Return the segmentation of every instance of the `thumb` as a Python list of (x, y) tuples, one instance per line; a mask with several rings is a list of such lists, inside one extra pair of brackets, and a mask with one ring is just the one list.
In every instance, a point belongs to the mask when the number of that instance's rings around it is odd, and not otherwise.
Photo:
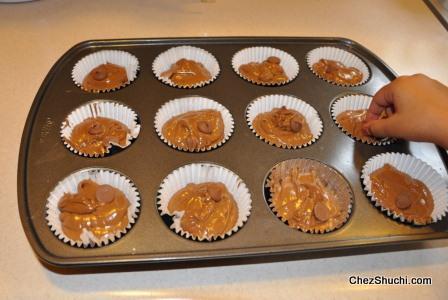
[(394, 137), (394, 132), (396, 128), (396, 121), (394, 117), (388, 117), (390, 118), (379, 119), (370, 121), (365, 124), (364, 123), (363, 130), (364, 130), (366, 134), (374, 136), (383, 138), (384, 137)]

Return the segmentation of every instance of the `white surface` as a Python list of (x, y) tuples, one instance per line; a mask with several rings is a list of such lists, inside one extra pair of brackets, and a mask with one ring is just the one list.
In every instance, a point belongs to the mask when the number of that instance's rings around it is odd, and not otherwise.
[[(97, 299), (112, 296), (125, 299), (133, 298), (258, 299), (337, 298), (370, 298), (445, 299), (448, 291), (448, 248), (444, 248), (268, 264), (162, 271), (70, 276), (52, 273), (41, 266), (35, 257), (26, 239), (19, 220), (16, 191), (17, 158), (22, 130), (31, 103), (46, 74), (57, 59), (73, 45), (86, 39), (179, 36), (289, 35), (294, 36), (342, 36), (356, 40), (374, 52), (400, 74), (423, 72), (448, 84), (448, 34), (422, 2), (417, 0), (378, 0), (304, 1), (284, 0), (280, 2), (228, 0), (204, 1), (195, 0), (137, 1), (57, 1), (43, 0), (23, 4), (0, 4), (0, 74), (2, 91), (0, 117), (3, 141), (0, 151), (0, 176), (3, 184), (0, 190), (0, 222), (2, 230), (0, 237), (0, 293), (2, 299)], [(433, 286), (350, 286), (347, 277), (351, 275), (384, 275), (433, 276)]]

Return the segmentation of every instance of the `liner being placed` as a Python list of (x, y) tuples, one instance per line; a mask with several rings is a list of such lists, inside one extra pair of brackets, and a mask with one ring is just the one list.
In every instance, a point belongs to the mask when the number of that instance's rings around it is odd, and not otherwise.
[(74, 67), (72, 71), (72, 78), (75, 84), (82, 89), (85, 90), (82, 85), (84, 79), (92, 70), (100, 65), (104, 64), (109, 63), (115, 64), (125, 68), (127, 74), (128, 82), (116, 88), (103, 90), (97, 90), (91, 91), (95, 93), (104, 92), (108, 92), (116, 90), (128, 85), (137, 78), (137, 73), (139, 69), (139, 63), (137, 58), (133, 55), (127, 52), (119, 50), (102, 50), (91, 54), (86, 56), (77, 62)]
[[(312, 144), (322, 135), (323, 125), (318, 113), (313, 107), (304, 101), (292, 96), (287, 95), (271, 94), (273, 95), (268, 95), (257, 98), (249, 104), (246, 110), (246, 117), (248, 125), (255, 135), (268, 144), (283, 148), (293, 149), (305, 147)], [(252, 123), (258, 114), (269, 112), (275, 108), (279, 108), (284, 106), (288, 109), (292, 109), (297, 111), (302, 114), (305, 118), (313, 135), (312, 140), (305, 144), (293, 146), (284, 144), (276, 145), (259, 135), (255, 130)]]
[[(153, 63), (152, 68), (155, 75), (159, 80), (173, 87), (186, 88), (196, 88), (204, 86), (214, 81), (220, 73), (220, 68), (217, 59), (209, 52), (201, 48), (190, 46), (179, 46), (171, 48), (157, 56)], [(161, 76), (162, 73), (170, 69), (172, 65), (181, 59), (193, 60), (201, 64), (210, 72), (211, 76), (209, 80), (200, 82), (193, 85), (178, 85), (166, 77)]]
[[(55, 188), (51, 191), (46, 203), (46, 217), (47, 223), (51, 230), (60, 240), (73, 246), (82, 247), (86, 248), (95, 246), (100, 247), (112, 243), (124, 235), (129, 231), (137, 219), (140, 205), (140, 197), (136, 187), (132, 181), (123, 175), (113, 170), (98, 168), (91, 168), (78, 171), (70, 175), (58, 183)], [(128, 215), (129, 223), (125, 229), (110, 236), (98, 240), (93, 233), (85, 229), (79, 241), (72, 240), (65, 235), (62, 230), (62, 225), (59, 217), (60, 213), (58, 203), (65, 193), (77, 193), (77, 189), (78, 183), (86, 179), (90, 179), (98, 184), (108, 184), (118, 189), (124, 193), (130, 204), (128, 208)]]
[(434, 201), (434, 209), (431, 215), (433, 224), (439, 221), (446, 215), (448, 208), (448, 187), (442, 176), (435, 171), (431, 166), (417, 158), (413, 157), (412, 155), (400, 153), (383, 153), (372, 157), (366, 162), (362, 169), (361, 178), (364, 185), (364, 189), (367, 193), (374, 205), (387, 213), (387, 215), (394, 219), (398, 219), (402, 222), (412, 223), (415, 225), (425, 225), (423, 224), (419, 224), (407, 219), (402, 215), (382, 206), (380, 202), (372, 192), (370, 175), (376, 170), (388, 163), (400, 171), (407, 174), (413, 178), (419, 180), (425, 184), (431, 193)]
[(341, 113), (345, 111), (351, 110), (355, 110), (368, 109), (372, 100), (371, 96), (360, 94), (352, 94), (337, 99), (332, 103), (331, 108), (331, 114), (334, 121), (339, 128), (347, 135), (351, 138), (366, 144), (383, 146), (388, 145), (396, 141), (396, 138), (388, 138), (388, 137), (380, 139), (371, 137), (369, 139), (356, 137), (351, 134), (343, 127), (339, 123), (336, 118)]
[[(170, 228), (180, 235), (189, 239), (203, 241), (203, 240), (212, 241), (219, 239), (223, 239), (230, 236), (241, 228), (247, 220), (250, 214), (252, 200), (248, 189), (243, 181), (233, 172), (221, 166), (209, 163), (195, 163), (183, 166), (175, 170), (164, 179), (158, 191), (157, 205), (161, 215), (168, 215), (172, 216), (173, 223), (171, 224)], [(182, 229), (180, 222), (184, 212), (175, 212), (172, 215), (168, 210), (168, 204), (171, 198), (175, 193), (183, 188), (190, 183), (200, 184), (206, 182), (220, 182), (224, 184), (228, 190), (233, 195), (238, 207), (238, 218), (234, 227), (229, 231), (218, 237), (197, 237)]]
[(138, 137), (140, 130), (140, 124), (137, 123), (138, 117), (134, 111), (128, 107), (120, 103), (109, 100), (95, 100), (83, 105), (70, 113), (62, 123), (60, 134), (65, 146), (71, 151), (79, 155), (89, 157), (101, 157), (108, 154), (113, 146), (117, 146), (121, 148), (121, 146), (112, 142), (103, 155), (98, 154), (94, 155), (81, 152), (73, 147), (70, 142), (70, 138), (74, 127), (89, 118), (103, 117), (112, 119), (120, 122), (127, 126), (129, 130), (127, 137), (127, 142), (124, 148), (128, 147), (134, 139)]
[[(228, 109), (216, 101), (204, 97), (196, 96), (191, 96), (189, 97), (179, 98), (167, 102), (157, 111), (154, 123), (157, 134), (164, 142), (173, 148), (188, 152), (202, 152), (214, 149), (222, 145), (229, 139), (233, 132), (234, 126), (234, 121), (232, 116)], [(173, 144), (164, 137), (162, 130), (164, 124), (172, 118), (179, 115), (191, 111), (204, 110), (207, 109), (212, 109), (220, 112), (224, 123), (224, 138), (217, 144), (204, 148), (191, 150), (180, 148)]]
[(291, 169), (296, 168), (304, 173), (315, 172), (318, 177), (327, 183), (327, 187), (331, 189), (335, 194), (340, 207), (347, 207), (345, 218), (343, 222), (334, 224), (324, 230), (317, 228), (313, 228), (291, 227), (309, 233), (317, 233), (321, 234), (333, 231), (343, 226), (348, 220), (351, 214), (353, 199), (353, 194), (349, 184), (343, 176), (337, 171), (323, 163), (312, 159), (291, 159), (279, 163), (272, 168), (268, 174), (266, 180), (265, 185), (269, 190), (268, 205), (277, 217), (289, 226), (288, 221), (279, 214), (274, 205), (272, 199), (274, 194), (273, 175), (275, 173), (283, 178), (289, 175)]
[[(363, 84), (367, 82), (370, 77), (370, 72), (368, 66), (360, 58), (353, 54), (345, 50), (339, 48), (331, 47), (320, 47), (312, 50), (308, 53), (306, 58), (307, 64), (310, 70), (318, 77), (330, 83), (341, 86), (358, 86)], [(338, 61), (345, 65), (347, 67), (353, 67), (357, 69), (362, 72), (363, 76), (362, 81), (355, 85), (349, 84), (341, 84), (330, 81), (324, 78), (318, 74), (313, 70), (313, 64), (318, 62), (320, 59), (324, 59)]]
[[(275, 85), (279, 86), (288, 83), (296, 78), (299, 72), (299, 65), (296, 59), (292, 56), (286, 52), (282, 50), (270, 47), (249, 47), (241, 50), (234, 54), (232, 61), (232, 66), (235, 72), (242, 78), (252, 83), (260, 85), (271, 86)], [(288, 80), (279, 83), (259, 82), (249, 79), (242, 75), (239, 71), (239, 67), (244, 64), (247, 64), (253, 62), (261, 63), (271, 56), (275, 56), (281, 59), (280, 64), (284, 70)]]

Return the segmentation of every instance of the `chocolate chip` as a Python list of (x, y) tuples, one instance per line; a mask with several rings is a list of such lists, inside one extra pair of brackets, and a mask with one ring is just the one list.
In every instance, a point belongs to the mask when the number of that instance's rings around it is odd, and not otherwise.
[(97, 188), (96, 193), (96, 198), (99, 202), (108, 203), (114, 200), (115, 196), (115, 192), (113, 187), (109, 185), (101, 185)]
[(80, 193), (83, 189), (85, 189), (90, 185), (90, 181), (88, 180), (84, 180), (79, 183), (77, 188)]
[(218, 202), (221, 200), (222, 196), (222, 190), (219, 186), (213, 185), (209, 185), (211, 186), (208, 186), (207, 190), (209, 194), (213, 201)]
[(105, 131), (104, 126), (99, 123), (96, 122), (92, 124), (88, 130), (88, 133), (92, 135), (99, 135), (103, 133)]
[(210, 125), (207, 121), (200, 121), (197, 123), (197, 127), (199, 131), (206, 134), (210, 134), (212, 133), (212, 129)]
[(94, 70), (92, 75), (94, 80), (101, 81), (107, 78), (107, 73), (105, 69), (100, 68), (95, 70)]
[(301, 121), (297, 118), (292, 118), (290, 121), (290, 126), (292, 131), (295, 132), (299, 132), (301, 130), (302, 126), (302, 125)]
[(327, 221), (330, 217), (330, 211), (328, 207), (321, 201), (319, 202), (317, 202), (314, 207), (313, 212), (315, 216), (318, 220), (323, 222)]
[(281, 62), (280, 58), (273, 56), (271, 56), (267, 58), (267, 61), (270, 63), (276, 64), (280, 64), (280, 60)]
[(410, 207), (412, 203), (412, 200), (409, 194), (405, 193), (398, 195), (395, 200), (395, 205), (396, 203), (397, 208), (404, 210)]

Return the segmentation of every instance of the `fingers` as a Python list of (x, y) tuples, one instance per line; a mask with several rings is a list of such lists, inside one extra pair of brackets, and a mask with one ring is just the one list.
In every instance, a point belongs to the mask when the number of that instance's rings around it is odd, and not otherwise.
[(379, 119), (384, 110), (389, 110), (388, 112), (392, 111), (395, 99), (394, 94), (397, 82), (403, 79), (397, 78), (397, 79), (381, 88), (373, 97), (373, 98), (367, 113), (366, 122)]
[(399, 137), (395, 135), (399, 125), (398, 123), (397, 125), (397, 118), (393, 117), (389, 117), (391, 118), (379, 119), (367, 122), (364, 124), (363, 129), (364, 130), (366, 134), (374, 136), (383, 138), (384, 137)]

